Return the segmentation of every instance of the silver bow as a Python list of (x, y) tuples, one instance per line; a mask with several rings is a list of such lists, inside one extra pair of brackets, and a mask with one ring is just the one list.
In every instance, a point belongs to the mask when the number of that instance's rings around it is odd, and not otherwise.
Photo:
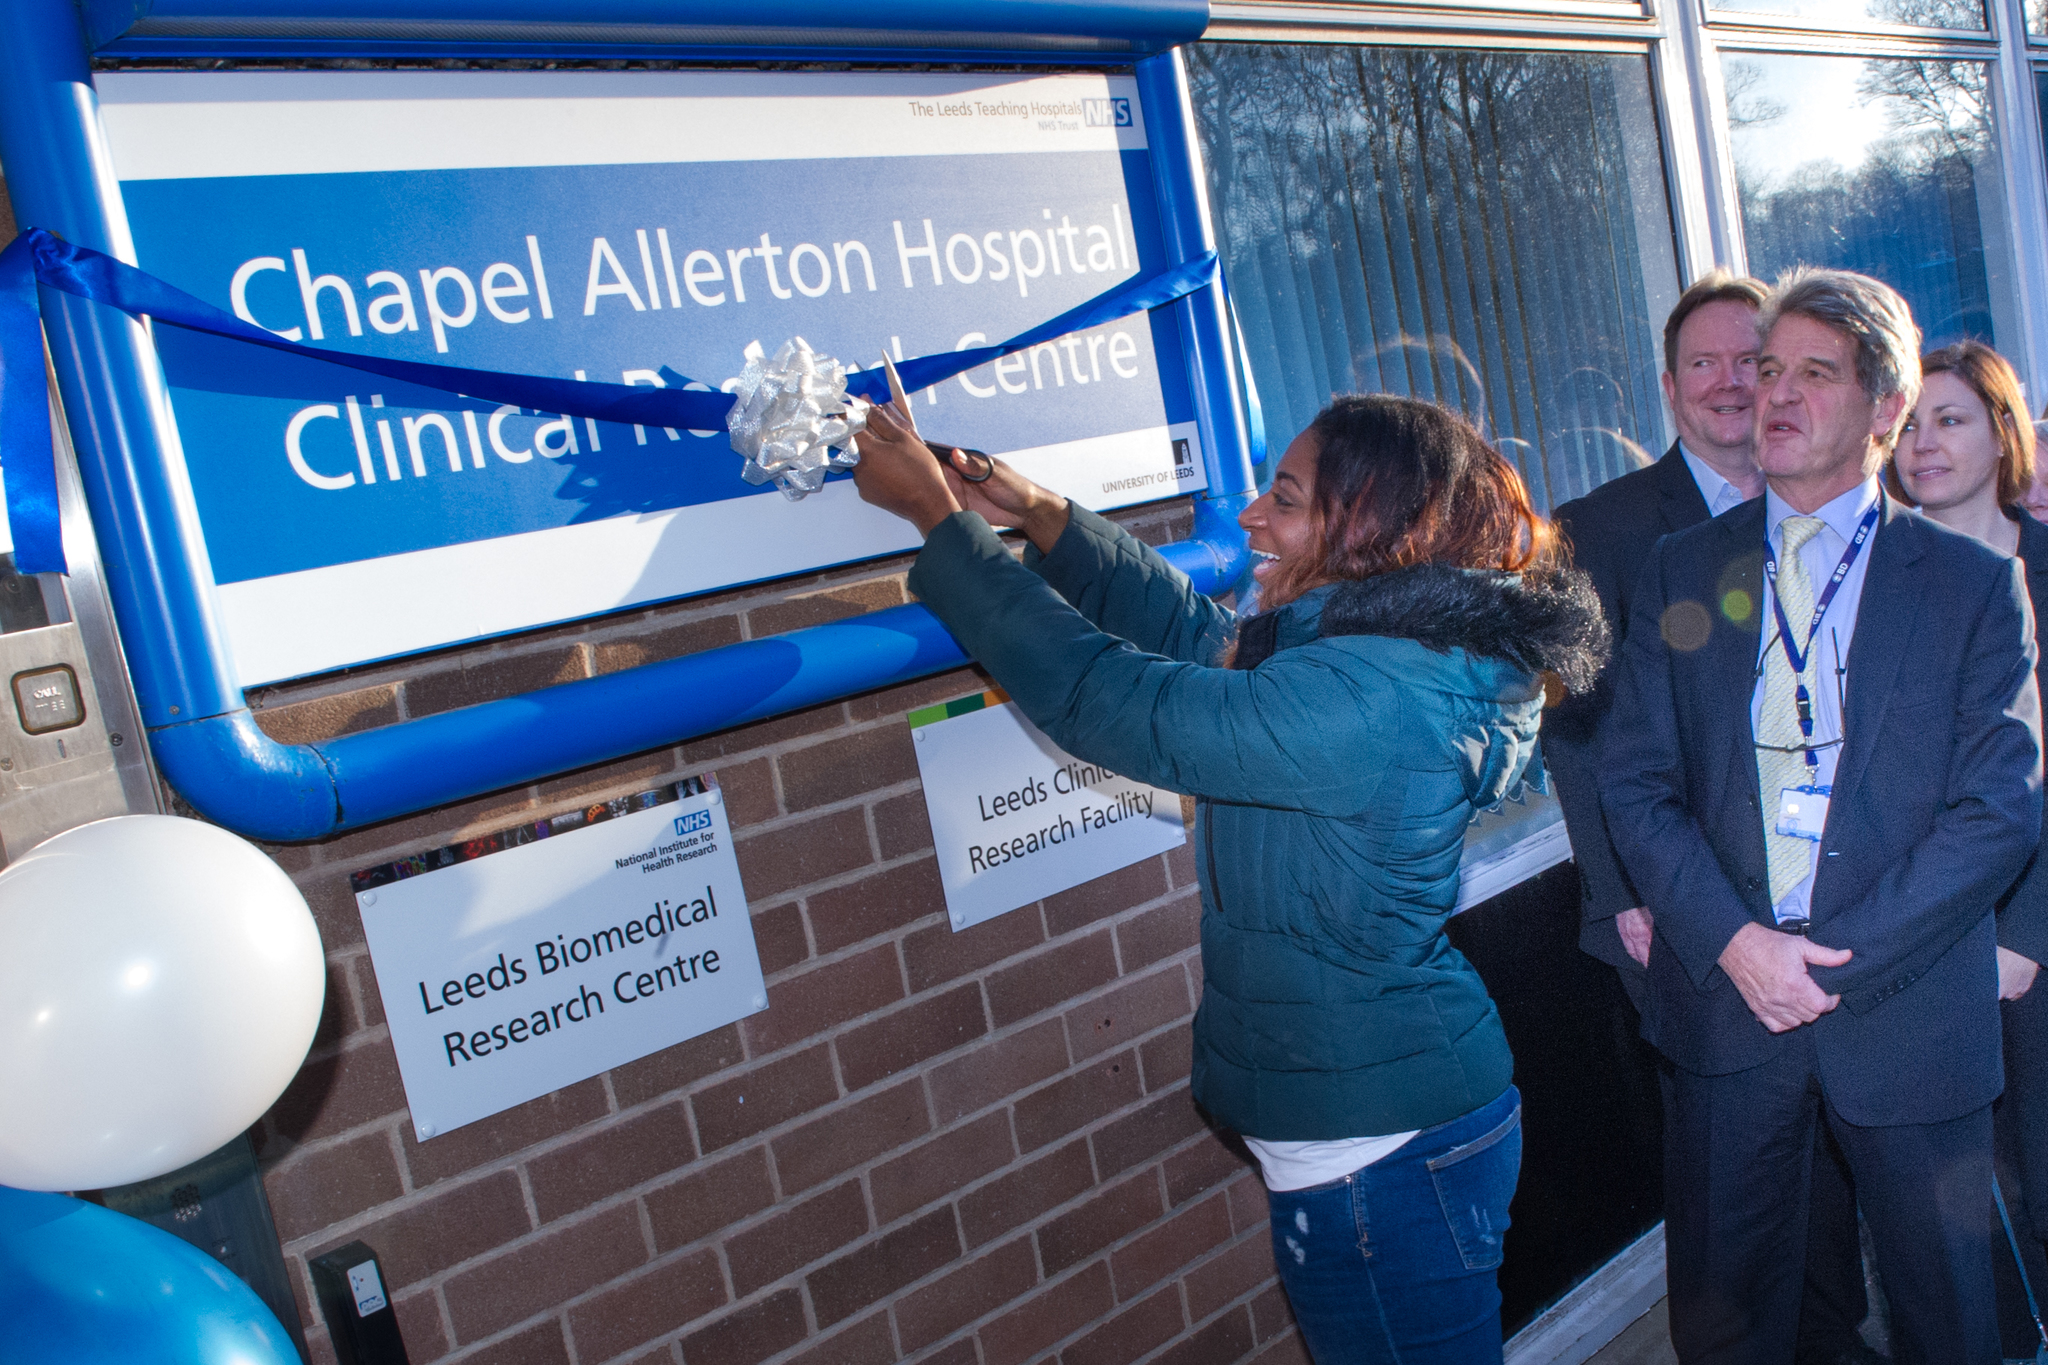
[(770, 359), (757, 341), (746, 347), (746, 368), (726, 386), (737, 396), (727, 420), (733, 448), (747, 458), (741, 476), (754, 485), (773, 481), (792, 502), (820, 489), (829, 470), (854, 468), (859, 461), (856, 437), (865, 427), (870, 403), (846, 392), (848, 368), (832, 357), (817, 355), (800, 336), (785, 342)]

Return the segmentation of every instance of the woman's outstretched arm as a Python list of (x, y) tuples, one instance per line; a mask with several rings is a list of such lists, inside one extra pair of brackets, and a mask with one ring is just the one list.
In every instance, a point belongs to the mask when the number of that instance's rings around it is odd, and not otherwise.
[(1345, 668), (1332, 658), (1346, 646), (1301, 649), (1256, 671), (1237, 671), (1178, 661), (1148, 653), (1095, 627), (1035, 574), (1016, 562), (980, 515), (964, 515), (957, 484), (924, 446), (865, 445), (856, 481), (865, 500), (910, 519), (928, 539), (910, 578), (914, 590), (1043, 730), (1077, 756), (1174, 791), (1336, 815), (1355, 811), (1387, 762), (1388, 717), (1397, 703), (1391, 682), (1374, 671)]
[[(1032, 482), (1001, 461), (992, 461), (994, 474), (984, 483), (970, 483), (949, 468), (943, 480), (953, 508), (977, 512), (993, 526), (1021, 529), (1031, 544), (1023, 561), (1093, 624), (1149, 653), (1191, 662), (1212, 663), (1235, 637), (1236, 616), (1195, 590), (1189, 580), (1149, 547), (1113, 523)], [(864, 474), (855, 474), (865, 498), (890, 468), (921, 473), (941, 468), (924, 444), (891, 406), (874, 408), (862, 443)], [(934, 478), (924, 490), (935, 513), (940, 509)]]

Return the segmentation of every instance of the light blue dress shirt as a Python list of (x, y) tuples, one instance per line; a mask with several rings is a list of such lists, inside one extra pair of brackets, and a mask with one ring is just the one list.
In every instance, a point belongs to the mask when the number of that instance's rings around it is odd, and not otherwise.
[(1739, 488), (1731, 483), (1704, 461), (1693, 454), (1681, 441), (1679, 450), (1708, 508), (1710, 517), (1717, 517), (1748, 500)]
[[(1848, 657), (1876, 532), (1865, 544), (1828, 607), (1814, 638), (1813, 740), (1823, 742), (1842, 738)], [(1878, 480), (1873, 476), (1814, 512), (1825, 525), (1800, 551), (1818, 602), (1863, 518), (1881, 496)], [(1757, 674), (1751, 702), (1752, 738), (1758, 734), (1764, 699), (1762, 650), (1783, 649), (1778, 637), (1773, 591), (1766, 579)], [(1777, 921), (1811, 918), (1812, 870), (1773, 907)], [(1766, 489), (1766, 524), (1773, 555), (1782, 565), (1782, 521), (1798, 513), (1774, 491)], [(1815, 786), (1832, 787), (1841, 749), (1839, 743), (1817, 750), (1818, 767), (1812, 771)], [(1779, 793), (1761, 792), (1764, 818), (1775, 818)], [(1812, 843), (1810, 857), (1817, 861), (1821, 844)], [(1794, 632), (1804, 632), (1805, 622), (1792, 622)]]

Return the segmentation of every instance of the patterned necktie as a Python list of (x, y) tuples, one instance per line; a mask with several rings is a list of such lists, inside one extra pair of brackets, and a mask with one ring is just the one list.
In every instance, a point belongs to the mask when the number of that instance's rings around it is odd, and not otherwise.
[[(1810, 699), (1815, 694), (1817, 649), (1808, 649), (1805, 673), (1795, 676), (1782, 643), (1774, 642), (1766, 651), (1763, 674), (1764, 692), (1757, 741), (1774, 747), (1756, 749), (1764, 818), (1770, 897), (1773, 908), (1813, 870), (1813, 841), (1775, 833), (1781, 789), (1810, 784), (1814, 770), (1806, 763), (1795, 691), (1798, 681), (1805, 681)], [(1814, 588), (1800, 551), (1826, 524), (1817, 517), (1790, 516), (1781, 523), (1783, 550), (1779, 558), (1775, 589), (1795, 645), (1804, 645), (1814, 606)]]

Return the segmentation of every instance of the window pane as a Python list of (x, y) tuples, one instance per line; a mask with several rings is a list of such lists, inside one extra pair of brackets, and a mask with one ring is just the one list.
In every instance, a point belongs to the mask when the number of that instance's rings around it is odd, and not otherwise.
[(1766, 280), (1795, 263), (1851, 268), (1883, 279), (1907, 299), (1930, 347), (1965, 337), (2018, 344), (2008, 223), (1990, 116), (1984, 64), (1978, 62), (1725, 54), (1723, 58), (1734, 159), (1750, 270)]
[[(1874, 22), (1924, 27), (1983, 31), (1987, 26), (1983, 0), (1710, 0), (1711, 8), (1718, 12), (1786, 15), (1852, 25)], [(2041, 4), (2043, 0), (2027, 0), (2031, 7)]]
[(2048, 0), (2026, 0), (2024, 7), (2028, 32), (2036, 36), (2048, 35)]
[(1555, 506), (1632, 467), (1641, 452), (1660, 453), (1668, 440), (1658, 384), (1662, 321), (1677, 292), (1672, 230), (1645, 60), (1637, 57), (1206, 43), (1192, 50), (1191, 75), (1221, 246), (1276, 450), (1338, 392), (1382, 391), (1439, 400), (1472, 416), (1516, 459), (1539, 506)]

